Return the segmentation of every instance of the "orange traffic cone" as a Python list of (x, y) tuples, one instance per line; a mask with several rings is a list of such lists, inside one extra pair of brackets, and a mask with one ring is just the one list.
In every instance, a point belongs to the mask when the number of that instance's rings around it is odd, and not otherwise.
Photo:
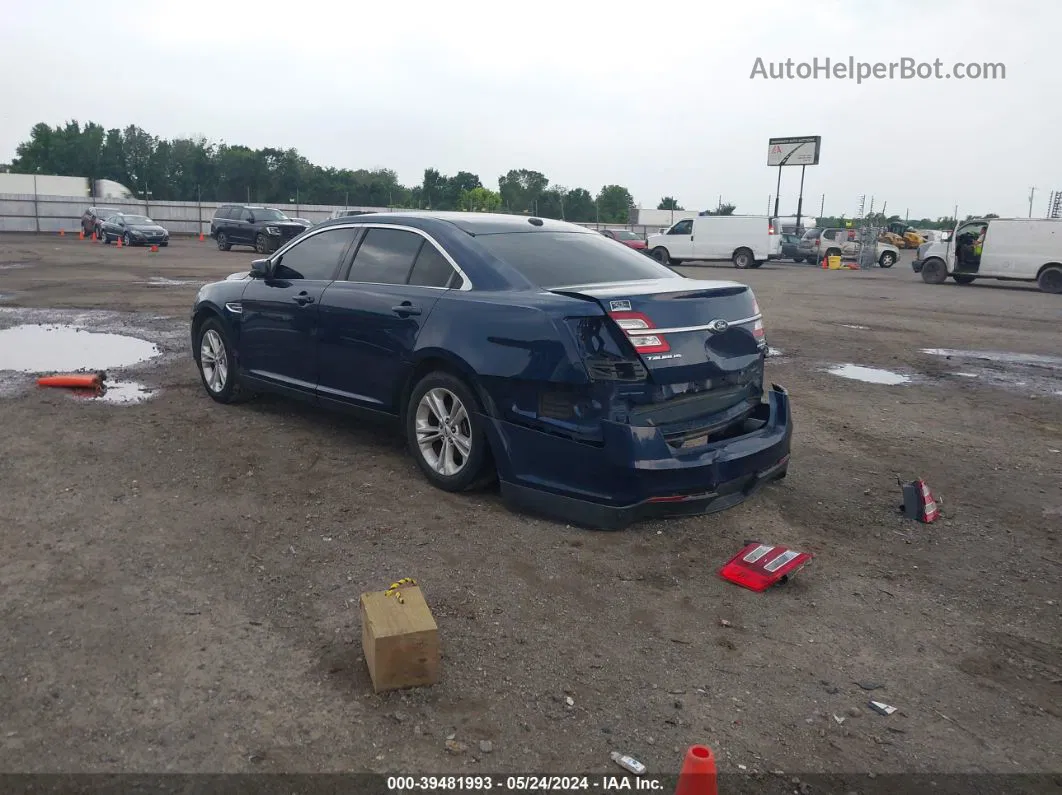
[(149, 251), (151, 253), (156, 253), (160, 250), (159, 249), (158, 245), (153, 244), (150, 248)]
[(102, 386), (102, 376), (98, 374), (76, 374), (45, 376), (38, 378), (38, 385), (44, 387), (52, 387), (100, 390)]
[(64, 235), (65, 237), (65, 230), (61, 228), (59, 231), (59, 236), (63, 237)]
[(119, 249), (123, 247), (122, 238), (120, 237), (116, 239), (117, 248), (119, 248)]
[(84, 230), (82, 229), (80, 230), (79, 231), (79, 240), (83, 240), (85, 239)]
[(707, 746), (695, 745), (688, 749), (679, 777), (675, 795), (717, 795), (717, 772), (713, 753)]
[(201, 231), (198, 236), (198, 241), (200, 242), (204, 242), (204, 235)]
[(824, 254), (823, 259), (822, 257), (821, 268), (824, 269), (828, 269), (828, 256)]
[(96, 241), (97, 240), (97, 236), (95, 230), (92, 233), (91, 237), (92, 241)]

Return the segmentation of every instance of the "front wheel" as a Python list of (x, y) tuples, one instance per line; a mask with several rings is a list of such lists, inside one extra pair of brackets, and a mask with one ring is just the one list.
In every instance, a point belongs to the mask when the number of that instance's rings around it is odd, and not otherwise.
[(942, 284), (946, 281), (948, 274), (944, 262), (938, 259), (930, 259), (923, 264), (921, 275), (925, 283), (937, 285)]
[(879, 266), (882, 268), (890, 268), (896, 263), (896, 256), (891, 252), (883, 252), (879, 260)]
[(968, 275), (960, 274), (953, 274), (952, 277), (957, 284), (962, 285), (968, 285), (974, 282), (976, 277)]
[(753, 253), (747, 249), (743, 248), (738, 250), (733, 254), (732, 261), (735, 267), (739, 269), (745, 269), (753, 266), (754, 260)]
[(266, 237), (261, 232), (255, 236), (255, 249), (257, 253), (264, 255), (269, 253)]
[(1038, 280), (1038, 286), (1044, 292), (1054, 294), (1062, 294), (1062, 266), (1053, 265), (1043, 269), (1039, 275)]
[(422, 378), (413, 389), (407, 406), (405, 423), (408, 446), (419, 467), (432, 485), (449, 492), (465, 491), (484, 485), (494, 477), (486, 438), (480, 425), (479, 403), (471, 389), (460, 379), (448, 373), (435, 371)]
[(240, 390), (235, 376), (234, 353), (227, 334), (221, 322), (216, 319), (209, 319), (201, 326), (198, 342), (196, 359), (203, 384), (209, 396), (214, 400), (222, 404), (234, 402), (239, 395)]
[(122, 239), (123, 246), (128, 247), (132, 246), (132, 239), (129, 233), (127, 232), (123, 234)]
[(670, 262), (670, 258), (667, 249), (663, 247), (657, 247), (652, 250), (650, 255), (661, 264), (667, 266)]

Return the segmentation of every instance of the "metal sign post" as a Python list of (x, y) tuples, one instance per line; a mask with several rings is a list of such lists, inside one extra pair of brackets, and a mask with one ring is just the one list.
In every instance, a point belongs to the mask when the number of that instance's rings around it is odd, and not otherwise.
[(774, 217), (779, 217), (780, 189), (782, 166), (802, 166), (800, 193), (798, 199), (797, 224), (799, 228), (802, 205), (802, 195), (805, 169), (807, 165), (817, 165), (819, 161), (821, 142), (821, 136), (802, 136), (804, 137), (769, 138), (768, 167), (778, 167), (778, 176), (775, 196)]

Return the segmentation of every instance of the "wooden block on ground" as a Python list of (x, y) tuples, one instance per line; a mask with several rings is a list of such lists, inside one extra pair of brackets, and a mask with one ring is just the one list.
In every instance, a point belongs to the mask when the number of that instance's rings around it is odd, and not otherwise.
[(418, 586), (403, 586), (399, 588), (402, 598), (401, 603), (395, 595), (386, 596), (384, 591), (363, 593), (360, 599), (363, 650), (375, 692), (435, 684), (438, 680), (440, 657), (437, 625)]

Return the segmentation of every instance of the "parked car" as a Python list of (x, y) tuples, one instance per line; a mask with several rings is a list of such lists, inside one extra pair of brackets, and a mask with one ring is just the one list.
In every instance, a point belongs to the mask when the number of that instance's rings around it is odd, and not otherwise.
[(168, 246), (170, 232), (147, 216), (118, 213), (109, 217), (100, 224), (99, 238), (103, 243), (107, 244), (120, 239), (125, 246), (140, 245), (149, 245)]
[(777, 236), (769, 218), (765, 216), (699, 216), (693, 219), (685, 219), (676, 223), (663, 234), (650, 236), (647, 241), (650, 254), (663, 264), (679, 264), (686, 260), (730, 260), (738, 268), (757, 268), (769, 259), (776, 258), (779, 252)]
[(210, 236), (215, 239), (218, 249), (224, 251), (230, 251), (233, 245), (249, 245), (261, 254), (271, 253), (285, 243), (306, 230), (306, 226), (289, 218), (282, 212), (276, 209), (259, 206), (236, 204), (224, 204), (218, 208), (211, 222)]
[[(960, 285), (972, 284), (976, 279), (990, 278), (999, 280), (1035, 282), (1043, 292), (1062, 295), (1062, 219), (989, 218), (968, 220), (955, 230), (954, 243), (949, 240), (929, 243), (920, 248), (911, 268), (930, 284), (941, 284), (950, 278)], [(976, 247), (978, 237), (982, 240), (979, 254)]]
[(289, 220), (302, 225), (306, 228), (313, 226), (313, 223), (307, 219), (299, 217), (294, 217)]
[(790, 259), (795, 262), (800, 262), (806, 259), (799, 250), (799, 246), (800, 236), (793, 233), (782, 233), (780, 247), (780, 259)]
[[(860, 244), (858, 240), (859, 233), (857, 229), (835, 228), (817, 228), (806, 231), (798, 245), (798, 253), (808, 262), (821, 262), (824, 256), (839, 256), (852, 258), (858, 255)], [(875, 259), (881, 268), (891, 268), (900, 257), (898, 247), (879, 241), (875, 242)]]
[(84, 235), (88, 237), (95, 233), (98, 239), (100, 236), (100, 226), (105, 219), (120, 213), (116, 208), (93, 207), (88, 207), (84, 212), (81, 218), (81, 225)]
[(256, 391), (274, 392), (329, 406), (397, 419), (418, 467), (431, 484), (450, 493), (471, 489), (497, 478), (507, 503), (591, 527), (619, 527), (646, 516), (705, 513), (736, 505), (767, 482), (787, 473), (792, 429), (787, 390), (763, 381), (767, 346), (760, 309), (751, 288), (738, 282), (692, 280), (591, 230), (561, 221), (486, 213), (396, 212), (326, 221), (252, 265), (250, 272), (202, 287), (192, 309), (191, 344), (205, 390), (216, 402), (229, 403)]
[(647, 244), (645, 238), (629, 230), (607, 230), (601, 230), (602, 235), (622, 243), (633, 249), (645, 252), (647, 249)]

